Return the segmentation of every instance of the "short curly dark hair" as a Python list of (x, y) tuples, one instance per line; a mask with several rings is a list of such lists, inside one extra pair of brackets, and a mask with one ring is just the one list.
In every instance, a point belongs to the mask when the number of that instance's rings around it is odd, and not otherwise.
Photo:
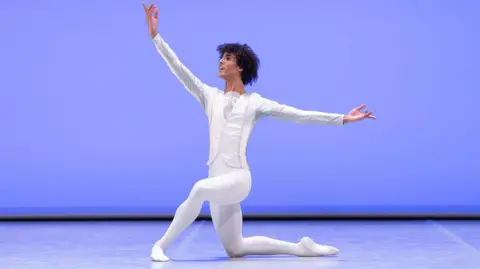
[(241, 74), (241, 78), (244, 85), (250, 84), (251, 85), (258, 80), (258, 70), (260, 66), (260, 61), (257, 55), (253, 51), (250, 46), (246, 44), (232, 43), (226, 43), (218, 46), (217, 50), (220, 54), (220, 59), (226, 53), (231, 53), (235, 55), (238, 66), (243, 70)]

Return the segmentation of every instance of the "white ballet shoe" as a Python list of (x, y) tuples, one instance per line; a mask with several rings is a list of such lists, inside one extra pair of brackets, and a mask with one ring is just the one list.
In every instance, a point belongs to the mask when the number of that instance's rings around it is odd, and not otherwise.
[(336, 255), (340, 252), (339, 251), (338, 249), (332, 246), (322, 245), (316, 244), (311, 238), (307, 237), (303, 237), (300, 241), (299, 243), (302, 247), (304, 251), (305, 256), (308, 257), (327, 256)]
[(165, 254), (163, 249), (161, 248), (156, 244), (152, 247), (151, 256), (152, 261), (161, 262), (165, 262), (169, 261), (169, 259)]

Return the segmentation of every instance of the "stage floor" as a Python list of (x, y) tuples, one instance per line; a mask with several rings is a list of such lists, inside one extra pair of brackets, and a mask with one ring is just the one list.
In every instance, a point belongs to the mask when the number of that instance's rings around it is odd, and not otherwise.
[(168, 249), (167, 255), (173, 260), (167, 263), (151, 262), (149, 258), (151, 246), (166, 230), (168, 222), (143, 221), (47, 222), (0, 222), (0, 269), (10, 269), (33, 268), (38, 269), (69, 268), (107, 269), (146, 268), (150, 269), (165, 268), (207, 268), (211, 269), (220, 268), (258, 269), (269, 268), (319, 268), (358, 269), (367, 268), (398, 269), (402, 268), (415, 269), (425, 268), (446, 269), (456, 268), (467, 269), (480, 269), (480, 221), (431, 221), (420, 220), (412, 221), (245, 221), (244, 236), (262, 235), (289, 241), (296, 242), (303, 236), (309, 236), (318, 243), (332, 245), (341, 249), (337, 257), (301, 258), (290, 256), (252, 256), (239, 259), (230, 259), (224, 251), (210, 221), (197, 221)]

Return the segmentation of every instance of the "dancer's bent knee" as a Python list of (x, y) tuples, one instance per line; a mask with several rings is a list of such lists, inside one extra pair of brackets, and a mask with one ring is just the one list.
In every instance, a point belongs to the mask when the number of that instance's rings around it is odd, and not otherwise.
[(244, 249), (243, 242), (242, 240), (237, 241), (239, 242), (232, 243), (225, 247), (225, 250), (228, 256), (232, 258), (238, 258), (246, 256), (245, 253)]

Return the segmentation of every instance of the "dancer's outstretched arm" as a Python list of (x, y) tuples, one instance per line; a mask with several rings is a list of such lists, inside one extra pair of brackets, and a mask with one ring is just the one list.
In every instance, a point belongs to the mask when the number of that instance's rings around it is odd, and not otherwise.
[(201, 103), (204, 108), (206, 107), (208, 102), (215, 92), (215, 89), (205, 84), (198, 78), (183, 64), (175, 53), (160, 35), (157, 31), (158, 17), (158, 8), (153, 4), (148, 7), (144, 4), (143, 5), (145, 10), (149, 33), (158, 52), (165, 61), (172, 72), (179, 80), (187, 90), (191, 94)]
[(329, 113), (311, 110), (304, 110), (276, 102), (263, 97), (262, 96), (256, 110), (257, 118), (270, 117), (282, 120), (293, 121), (298, 123), (317, 124), (343, 125), (347, 123), (358, 121), (367, 118), (376, 119), (376, 117), (372, 115), (373, 111), (369, 112), (369, 111), (364, 112), (360, 111), (366, 107), (365, 104), (351, 110), (349, 114)]

